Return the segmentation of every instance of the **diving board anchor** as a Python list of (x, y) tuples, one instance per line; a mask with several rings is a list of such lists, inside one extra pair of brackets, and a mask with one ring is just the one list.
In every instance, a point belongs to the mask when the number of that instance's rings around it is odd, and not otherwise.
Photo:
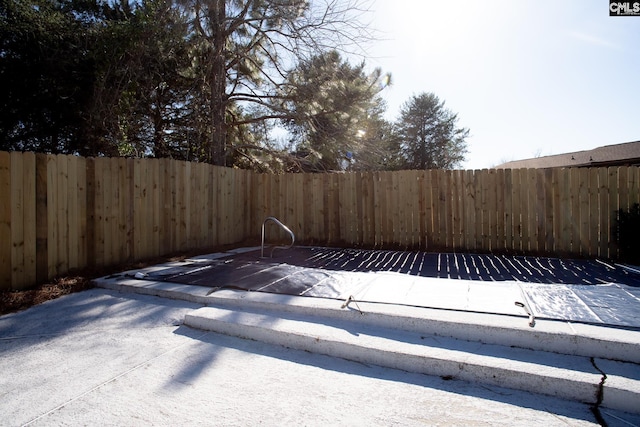
[(528, 314), (529, 318), (529, 326), (534, 328), (535, 324), (535, 318), (527, 304), (517, 301), (516, 300), (515, 305), (524, 309), (524, 311)]
[(349, 296), (344, 302), (341, 306), (342, 309), (347, 308), (351, 302), (354, 302), (356, 307), (356, 310), (362, 315), (364, 315), (364, 313), (360, 308), (357, 303), (357, 302), (353, 296), (354, 295), (349, 295)]
[(350, 295), (348, 297), (341, 306), (342, 309), (346, 308), (353, 299), (353, 297), (354, 296)]

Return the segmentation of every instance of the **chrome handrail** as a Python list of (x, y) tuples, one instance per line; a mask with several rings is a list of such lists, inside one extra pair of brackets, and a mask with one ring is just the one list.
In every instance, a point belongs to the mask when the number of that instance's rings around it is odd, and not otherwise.
[(264, 220), (262, 224), (261, 235), (261, 258), (264, 258), (265, 233), (265, 227), (267, 222), (271, 221), (275, 223), (280, 226), (283, 230), (289, 234), (291, 238), (291, 244), (287, 246), (273, 246), (271, 253), (271, 258), (273, 255), (273, 251), (278, 248), (281, 249), (289, 249), (294, 245), (295, 241), (295, 237), (293, 232), (285, 225), (275, 217), (269, 216)]

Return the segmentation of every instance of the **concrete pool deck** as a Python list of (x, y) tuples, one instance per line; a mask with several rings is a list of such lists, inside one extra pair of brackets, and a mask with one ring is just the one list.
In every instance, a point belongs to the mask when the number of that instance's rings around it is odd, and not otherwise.
[[(491, 385), (413, 373), (284, 347), (192, 328), (184, 325), (184, 318), (202, 308), (202, 304), (132, 293), (123, 287), (122, 292), (105, 289), (94, 289), (63, 297), (20, 312), (0, 316), (0, 425), (236, 425), (421, 425), (510, 426), (552, 425), (593, 426), (598, 424), (589, 404)], [(600, 413), (609, 426), (640, 425), (640, 415), (601, 408)]]

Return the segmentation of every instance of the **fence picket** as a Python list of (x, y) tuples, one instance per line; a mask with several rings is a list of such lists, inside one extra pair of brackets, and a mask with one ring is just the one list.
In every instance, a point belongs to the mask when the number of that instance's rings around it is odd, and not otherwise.
[(78, 268), (84, 268), (88, 266), (87, 249), (88, 245), (87, 232), (87, 220), (88, 216), (87, 203), (87, 159), (80, 157), (76, 157), (76, 166), (77, 176), (76, 174), (77, 183), (75, 188), (76, 194), (72, 195), (76, 198), (78, 211), (76, 229), (77, 227), (77, 256)]
[[(520, 253), (524, 251), (523, 221), (522, 198), (522, 189), (527, 186), (522, 183), (523, 176), (527, 169), (515, 169), (511, 171), (512, 173), (512, 181), (513, 185), (511, 189), (511, 195), (513, 226), (513, 249), (516, 253)], [(524, 212), (526, 216), (526, 209)]]
[[(619, 208), (618, 177), (619, 167), (608, 167), (608, 174), (609, 204), (608, 206), (607, 211), (609, 221), (609, 230), (615, 226), (615, 222), (616, 214)], [(608, 257), (616, 257), (618, 254), (618, 249), (613, 238), (610, 238), (608, 242)]]
[[(207, 188), (207, 195), (211, 202), (211, 211), (209, 215), (209, 218), (211, 230), (211, 236), (210, 245), (216, 245), (220, 244), (221, 240), (219, 232), (219, 221), (220, 223), (219, 214), (220, 214), (219, 210), (220, 196), (217, 187), (218, 178), (215, 168), (209, 168), (208, 175), (208, 180), (209, 184)], [(176, 191), (179, 191), (179, 187), (176, 186)]]
[[(202, 181), (200, 171), (202, 164), (200, 163), (193, 163), (191, 166), (190, 182), (191, 196), (192, 194), (190, 209), (190, 222), (191, 226), (190, 235), (190, 248), (194, 248), (200, 246), (202, 237), (204, 231), (202, 227), (202, 215), (203, 203), (205, 199), (202, 187)], [(235, 227), (231, 226), (232, 230)], [(235, 220), (233, 216), (230, 217)]]
[[(141, 159), (134, 159), (134, 166), (133, 174), (134, 196), (133, 202), (134, 206), (134, 259), (142, 259), (144, 256), (143, 245), (143, 233), (145, 232), (146, 222), (143, 217), (144, 215), (144, 207), (143, 198), (144, 194), (143, 187), (143, 172), (142, 168), (143, 162)], [(97, 173), (97, 158), (96, 160), (96, 175)]]
[(10, 158), (11, 163), (10, 167), (11, 179), (11, 202), (10, 206), (11, 212), (10, 216), (11, 220), (11, 233), (9, 241), (11, 245), (11, 255), (12, 268), (10, 276), (13, 289), (21, 289), (25, 286), (24, 255), (24, 223), (23, 219), (24, 197), (23, 189), (24, 183), (24, 176), (23, 157), (21, 153), (16, 152), (12, 152)]
[(152, 192), (151, 203), (151, 208), (153, 224), (153, 232), (151, 241), (150, 256), (156, 256), (160, 255), (161, 245), (161, 241), (162, 221), (161, 216), (164, 212), (161, 208), (161, 198), (160, 191), (161, 193), (160, 176), (160, 159), (151, 159), (151, 188)]
[(410, 235), (410, 240), (409, 244), (411, 249), (417, 249), (421, 247), (421, 233), (419, 220), (420, 218), (420, 180), (421, 176), (418, 171), (410, 171), (409, 192), (408, 196), (410, 200), (410, 217), (409, 219), (411, 224)]
[(324, 187), (324, 180), (327, 175), (313, 174), (312, 177), (313, 185), (312, 183), (313, 205), (312, 213), (313, 223), (313, 233), (315, 242), (325, 242), (327, 231), (325, 227), (325, 219), (328, 215), (326, 201), (323, 191)]
[(604, 258), (608, 257), (608, 247), (607, 230), (610, 230), (609, 224), (608, 201), (609, 196), (608, 179), (608, 172), (607, 168), (600, 168), (598, 171), (598, 199), (599, 207), (598, 205), (599, 228), (599, 243), (598, 256)]
[(590, 240), (590, 230), (589, 193), (589, 170), (585, 168), (580, 168), (578, 177), (579, 183), (579, 192), (578, 190), (579, 200), (580, 217), (579, 230), (580, 254), (584, 256), (589, 256)]
[(427, 170), (427, 192), (429, 199), (427, 215), (427, 219), (429, 227), (428, 228), (432, 250), (443, 247), (440, 241), (441, 226), (440, 221), (440, 212), (439, 208), (440, 203), (439, 184), (439, 177), (436, 170)]
[(514, 236), (513, 225), (513, 212), (512, 203), (513, 171), (507, 168), (504, 172), (503, 205), (504, 225), (504, 249), (509, 250), (513, 248), (513, 240)]
[(588, 256), (598, 256), (599, 226), (598, 181), (597, 169), (593, 168), (588, 168), (588, 174), (589, 214), (589, 235)]
[(496, 185), (495, 189), (496, 193), (496, 217), (497, 227), (496, 231), (497, 239), (495, 250), (500, 251), (504, 251), (506, 248), (506, 236), (505, 191), (506, 184), (505, 181), (505, 169), (498, 169), (496, 172)]
[[(116, 215), (116, 219), (117, 241), (115, 247), (115, 258), (121, 263), (128, 259), (127, 250), (128, 252), (127, 237), (127, 219), (129, 210), (128, 201), (128, 194), (129, 196), (127, 177), (127, 158), (114, 158), (115, 165), (117, 168), (117, 192), (115, 195), (118, 201), (118, 209)], [(162, 245), (163, 249), (169, 246)]]
[(393, 185), (391, 172), (381, 172), (381, 189), (382, 211), (382, 237), (384, 246), (389, 246), (394, 244), (394, 237), (393, 208), (391, 197), (392, 197), (392, 187)]
[(22, 288), (28, 288), (31, 284), (36, 282), (36, 204), (36, 158), (34, 153), (24, 153), (23, 174), (23, 216), (22, 220), (24, 224), (24, 274)]
[(57, 203), (56, 217), (55, 217), (58, 234), (57, 240), (58, 246), (58, 258), (56, 264), (56, 269), (58, 274), (69, 270), (69, 208), (68, 204), (69, 194), (69, 174), (68, 176), (69, 161), (67, 155), (61, 155), (56, 159), (57, 167), (56, 193)]
[(546, 240), (546, 232), (545, 221), (547, 216), (546, 213), (546, 201), (545, 174), (543, 169), (537, 169), (535, 178), (536, 200), (536, 222), (537, 252), (542, 254), (545, 250)]
[(553, 247), (548, 249), (557, 255), (560, 251), (560, 242), (562, 218), (562, 208), (560, 202), (561, 185), (560, 180), (560, 169), (555, 168), (551, 170), (552, 205), (552, 213), (551, 211), (552, 219)]
[(553, 207), (554, 202), (553, 181), (553, 169), (545, 169), (543, 172), (544, 186), (543, 184), (544, 200), (545, 204), (544, 211), (545, 216), (543, 224), (544, 234), (544, 253), (553, 253), (554, 243), (554, 212)]
[(452, 175), (450, 170), (438, 171), (441, 180), (440, 182), (441, 186), (439, 189), (439, 194), (441, 210), (440, 213), (440, 223), (444, 234), (441, 238), (441, 242), (445, 250), (450, 250), (452, 246), (453, 216), (452, 205), (453, 207), (452, 184)]
[(477, 239), (477, 246), (481, 251), (486, 252), (490, 250), (490, 218), (489, 195), (489, 187), (488, 189), (489, 176), (487, 168), (482, 170), (478, 171), (478, 185), (476, 192), (479, 202), (476, 212), (480, 225), (476, 231), (478, 232)]
[[(284, 223), (294, 232), (294, 235), (301, 236), (301, 227), (297, 224), (301, 224), (301, 218), (298, 214), (298, 203), (299, 185), (301, 174), (289, 173), (284, 181), (285, 185), (286, 195), (284, 210), (285, 214), (283, 218)], [(280, 230), (278, 230), (284, 240), (282, 241), (287, 241), (287, 234)]]
[(374, 243), (376, 247), (382, 247), (384, 242), (382, 235), (383, 226), (382, 223), (383, 218), (386, 218), (383, 208), (384, 204), (382, 187), (381, 172), (377, 171), (373, 173), (373, 184), (372, 188), (373, 194), (373, 202), (374, 210), (378, 213), (374, 218)]
[(414, 179), (414, 193), (412, 197), (414, 197), (414, 217), (413, 217), (415, 233), (416, 233), (415, 242), (416, 249), (424, 250), (426, 247), (425, 213), (424, 186), (424, 171), (416, 171)]
[[(219, 214), (218, 219), (218, 231), (220, 242), (228, 241), (230, 236), (229, 223), (229, 212), (231, 205), (229, 196), (232, 190), (231, 188), (231, 184), (228, 179), (227, 170), (224, 168), (217, 167), (216, 170), (218, 185), (217, 183), (218, 192), (218, 210)], [(275, 189), (277, 197), (276, 202), (279, 200), (280, 194), (278, 193), (279, 189), (276, 187)]]
[[(187, 233), (189, 220), (188, 209), (188, 199), (190, 196), (190, 191), (187, 187), (187, 168), (188, 162), (182, 161), (178, 161), (173, 163), (172, 171), (171, 202), (172, 203), (173, 215), (172, 223), (174, 228), (173, 232), (174, 236), (174, 249), (180, 251), (186, 249), (188, 237)], [(214, 181), (214, 187), (211, 191), (217, 194), (217, 189), (215, 188), (216, 182)], [(215, 176), (215, 170), (212, 170), (212, 174)]]
[(580, 205), (579, 182), (579, 170), (575, 168), (568, 169), (569, 175), (569, 187), (570, 191), (569, 200), (569, 205), (567, 211), (571, 213), (567, 220), (569, 224), (568, 228), (570, 232), (570, 238), (571, 242), (570, 251), (577, 254), (580, 253)]
[(571, 249), (571, 224), (570, 193), (570, 169), (558, 169), (558, 184), (559, 200), (558, 215), (556, 219), (559, 223), (558, 227), (559, 233), (556, 242), (557, 251), (560, 253), (570, 253)]
[(475, 206), (474, 215), (476, 219), (475, 234), (475, 249), (482, 251), (486, 250), (484, 246), (484, 234), (485, 232), (484, 227), (485, 225), (483, 219), (483, 203), (484, 197), (482, 189), (483, 179), (484, 174), (483, 170), (476, 170), (474, 173), (473, 189)]
[[(152, 248), (153, 230), (154, 221), (152, 209), (152, 194), (151, 179), (152, 173), (151, 171), (152, 165), (150, 161), (145, 161), (140, 164), (141, 167), (140, 182), (142, 192), (141, 195), (141, 211), (137, 221), (138, 225), (144, 230), (140, 238), (141, 242), (140, 248), (141, 252), (141, 258), (146, 258), (151, 257)], [(189, 193), (190, 188), (187, 184), (185, 190)]]
[(439, 170), (435, 172), (438, 176), (438, 180), (439, 186), (437, 190), (438, 194), (438, 198), (439, 210), (438, 214), (440, 231), (439, 236), (440, 247), (444, 250), (448, 250), (451, 245), (451, 230), (452, 222), (450, 188), (450, 171), (441, 171)]
[(628, 180), (629, 198), (629, 206), (632, 207), (636, 203), (640, 203), (640, 167), (630, 167), (629, 170)]
[[(241, 171), (235, 171), (231, 170), (227, 172), (227, 197), (229, 213), (228, 220), (228, 232), (227, 237), (228, 241), (234, 241), (238, 240), (240, 234), (243, 233), (242, 220), (242, 214), (241, 210), (244, 202), (244, 194), (242, 186), (242, 176)], [(285, 191), (283, 195), (286, 205), (286, 199), (287, 195), (285, 186)]]
[(406, 181), (406, 171), (399, 171), (398, 173), (392, 175), (392, 191), (391, 195), (392, 199), (393, 218), (394, 228), (394, 243), (402, 248), (406, 247), (407, 227), (406, 219), (407, 213), (406, 196), (405, 191), (407, 186)]
[(104, 158), (103, 181), (103, 205), (105, 222), (104, 235), (105, 246), (104, 251), (104, 265), (110, 265), (117, 262), (117, 256), (116, 256), (118, 241), (118, 227), (117, 220), (119, 208), (119, 200), (117, 191), (118, 179), (118, 170), (117, 165), (112, 158)]
[(524, 228), (526, 231), (526, 239), (523, 235), (523, 241), (528, 242), (526, 249), (527, 251), (538, 252), (538, 231), (537, 220), (539, 213), (537, 191), (537, 173), (536, 169), (526, 169), (526, 206), (523, 212), (526, 212), (526, 216), (527, 220)]
[(368, 193), (366, 189), (366, 186), (363, 181), (363, 174), (360, 172), (353, 173), (355, 181), (355, 190), (352, 195), (355, 199), (355, 212), (357, 224), (357, 241), (358, 245), (363, 245), (365, 242), (365, 231), (368, 227), (369, 216), (365, 209), (365, 205), (368, 201), (367, 199)]
[(68, 234), (68, 269), (76, 269), (80, 267), (79, 256), (80, 249), (79, 240), (79, 215), (80, 213), (78, 201), (78, 165), (79, 167), (78, 157), (74, 156), (67, 156), (68, 173), (67, 186), (66, 190), (68, 199), (68, 218), (67, 222)]
[[(48, 241), (47, 236), (48, 232), (47, 203), (47, 155), (39, 153), (36, 156), (36, 237), (36, 283), (44, 283), (48, 278), (48, 260), (47, 247)], [(0, 281), (0, 289), (2, 289), (2, 284)], [(0, 247), (0, 259), (2, 249)], [(2, 272), (0, 270), (0, 277)]]
[(103, 205), (105, 222), (104, 235), (104, 265), (110, 265), (117, 262), (116, 252), (117, 246), (117, 213), (119, 209), (119, 203), (117, 195), (117, 191), (118, 171), (117, 166), (111, 158), (104, 158), (103, 181)]
[(462, 171), (462, 185), (460, 189), (463, 209), (463, 224), (462, 247), (471, 250), (475, 250), (475, 235), (476, 231), (475, 204), (474, 175), (474, 170), (468, 170), (466, 171)]
[[(200, 168), (199, 172), (200, 178), (200, 192), (198, 196), (202, 200), (202, 204), (199, 218), (201, 231), (199, 247), (206, 247), (211, 245), (212, 237), (210, 223), (211, 225), (211, 211), (213, 210), (213, 206), (211, 202), (212, 198), (209, 188), (210, 184), (210, 167), (206, 164), (200, 164)], [(239, 219), (242, 223), (242, 229), (244, 230), (246, 226), (245, 221), (247, 215), (241, 215)]]
[(361, 218), (357, 218), (357, 206), (355, 194), (357, 190), (355, 177), (355, 173), (351, 172), (343, 175), (344, 178), (346, 194), (344, 200), (346, 201), (347, 207), (346, 211), (348, 244), (357, 246), (359, 244), (358, 239), (358, 229), (360, 225)]
[(12, 188), (18, 184), (11, 181), (11, 155), (7, 152), (0, 152), (0, 194), (4, 200), (0, 204), (0, 291), (7, 291), (12, 289), (12, 275), (13, 263), (11, 250), (12, 246), (12, 238), (11, 240), (12, 228), (11, 207), (14, 203), (13, 199)]
[[(86, 181), (86, 195), (85, 199), (86, 203), (86, 262), (88, 267), (95, 267), (96, 263), (96, 222), (95, 199), (95, 158), (87, 158), (85, 171)], [(51, 228), (48, 228), (48, 238), (50, 242), (54, 242), (50, 239), (51, 233)], [(47, 162), (47, 173), (49, 177), (49, 156)], [(50, 256), (51, 248), (49, 244), (48, 251)], [(50, 186), (48, 185), (47, 191), (50, 192)]]
[(171, 166), (171, 161), (168, 159), (160, 159), (160, 163), (159, 167), (160, 171), (161, 198), (161, 237), (160, 241), (163, 248), (170, 252), (174, 251), (175, 232), (172, 225), (174, 218), (174, 208), (172, 204), (172, 199), (174, 196), (174, 192), (172, 182), (172, 176), (173, 172)]
[(315, 201), (320, 198), (318, 194), (314, 194), (314, 175), (309, 173), (304, 173), (302, 176), (302, 182), (300, 190), (299, 188), (300, 199), (302, 203), (302, 208), (301, 212), (302, 222), (301, 227), (303, 236), (302, 240), (315, 241), (316, 235), (314, 228), (316, 223), (314, 213), (317, 208), (315, 205)]
[(487, 240), (489, 249), (491, 251), (497, 250), (498, 242), (498, 219), (497, 192), (498, 190), (497, 171), (493, 169), (489, 169), (487, 172), (487, 204), (485, 212), (486, 212), (489, 221), (488, 236)]

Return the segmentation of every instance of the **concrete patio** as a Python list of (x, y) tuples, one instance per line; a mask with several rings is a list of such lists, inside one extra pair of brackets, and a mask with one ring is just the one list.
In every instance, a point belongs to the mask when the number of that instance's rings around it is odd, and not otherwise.
[[(419, 374), (317, 354), (191, 328), (183, 324), (185, 316), (200, 308), (201, 304), (101, 289), (95, 289), (54, 300), (22, 312), (0, 317), (0, 391), (0, 424), (7, 425), (333, 425), (597, 425), (589, 404), (496, 386)], [(640, 416), (604, 408), (600, 410), (609, 425), (639, 425)]]

